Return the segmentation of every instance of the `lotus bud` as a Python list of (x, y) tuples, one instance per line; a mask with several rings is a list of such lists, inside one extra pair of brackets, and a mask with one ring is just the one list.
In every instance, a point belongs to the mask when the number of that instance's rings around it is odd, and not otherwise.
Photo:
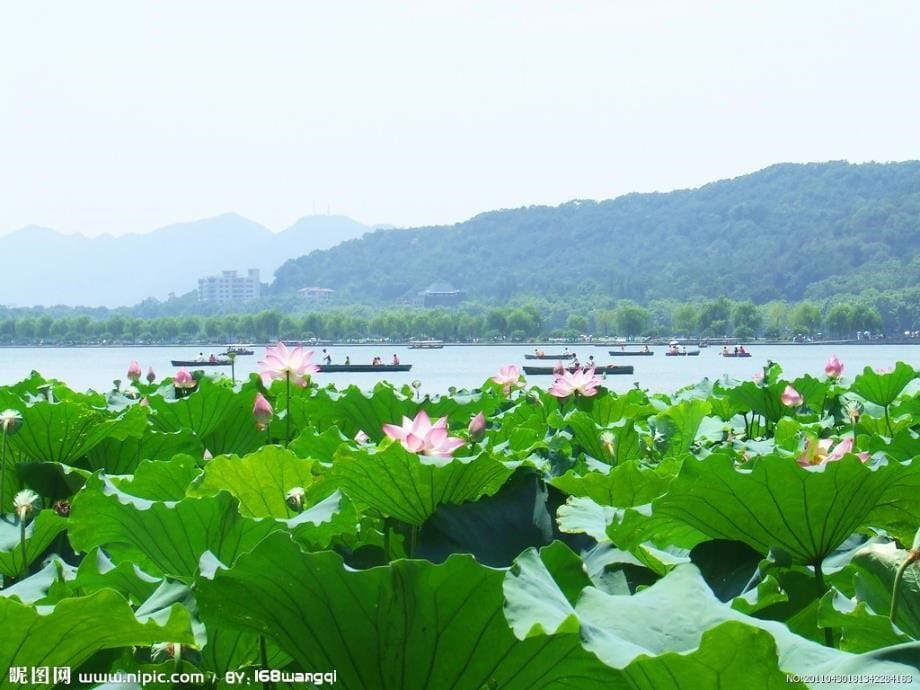
[(42, 502), (38, 494), (31, 490), (26, 489), (19, 492), (14, 496), (13, 503), (14, 510), (20, 522), (24, 523), (41, 509)]
[(600, 435), (599, 439), (602, 447), (605, 453), (608, 457), (613, 457), (615, 445), (615, 438), (612, 432), (608, 431), (603, 431)]
[(0, 428), (2, 428), (2, 433), (9, 436), (16, 434), (22, 425), (23, 419), (21, 415), (17, 410), (12, 409), (8, 409), (0, 413)]
[(479, 442), (484, 438), (486, 429), (486, 421), (483, 412), (481, 411), (473, 417), (468, 426), (468, 432), (470, 439), (474, 442)]
[(838, 379), (842, 374), (844, 366), (834, 354), (826, 362), (824, 369), (828, 377)]
[(139, 380), (142, 374), (141, 368), (139, 364), (136, 360), (132, 360), (129, 365), (127, 372), (127, 377), (130, 381), (135, 382)]
[(274, 415), (273, 409), (269, 402), (261, 393), (257, 393), (252, 411), (252, 413), (256, 421), (257, 428), (262, 432), (267, 428), (267, 424), (271, 421)]
[(286, 502), (291, 508), (297, 512), (302, 512), (304, 504), (305, 494), (304, 488), (300, 487), (294, 487), (287, 492), (286, 497)]
[(354, 441), (360, 444), (367, 444), (370, 440), (369, 436), (362, 430), (359, 430), (354, 437)]
[(175, 388), (184, 389), (193, 388), (196, 384), (195, 380), (187, 369), (181, 368), (174, 376), (173, 381)]
[(862, 412), (862, 406), (858, 401), (854, 401), (847, 406), (846, 411), (851, 423), (855, 424), (858, 423), (860, 417)]
[(784, 391), (780, 397), (781, 402), (786, 406), (791, 407), (797, 407), (803, 404), (804, 399), (800, 393), (794, 389), (791, 385), (787, 385)]
[(150, 383), (152, 384), (156, 379), (156, 375), (152, 367), (149, 367), (146, 376), (146, 380)]

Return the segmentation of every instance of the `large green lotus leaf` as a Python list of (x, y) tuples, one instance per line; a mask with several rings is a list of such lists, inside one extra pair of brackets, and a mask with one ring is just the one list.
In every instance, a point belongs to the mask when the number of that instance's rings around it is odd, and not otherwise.
[(138, 605), (152, 596), (162, 580), (146, 573), (133, 563), (123, 563), (116, 565), (107, 557), (101, 549), (92, 549), (81, 561), (79, 566), (71, 572), (63, 570), (60, 577), (50, 586), (47, 595), (40, 603), (45, 604), (53, 604), (70, 597), (89, 595), (103, 589), (114, 589), (134, 603)]
[[(137, 645), (147, 646), (165, 640), (188, 644), (193, 643), (188, 612), (180, 606), (174, 606), (165, 625), (159, 625), (152, 620), (140, 623), (125, 598), (111, 590), (102, 590), (88, 596), (68, 599), (59, 603), (50, 611), (23, 604), (10, 598), (0, 597), (0, 626), (4, 632), (0, 639), (0, 667), (7, 669), (15, 667), (69, 667), (74, 670), (100, 650)], [(0, 689), (24, 687), (10, 682), (8, 674), (4, 673), (0, 682)]]
[(668, 408), (654, 418), (656, 430), (664, 435), (665, 449), (665, 455), (672, 457), (680, 457), (689, 451), (696, 440), (701, 423), (712, 408), (707, 400), (696, 400), (686, 401)]
[(568, 688), (625, 688), (615, 675), (582, 650), (575, 636), (547, 637), (523, 641), (516, 640), (502, 617), (502, 572), (478, 564), (472, 557), (457, 555), (437, 566), (426, 561), (394, 561), (390, 566), (355, 572), (344, 567), (340, 556), (332, 552), (304, 553), (285, 535), (272, 535), (230, 569), (204, 573), (196, 585), (201, 613), (206, 625), (249, 630), (273, 639), (305, 669), (338, 669), (337, 688), (361, 690), (368, 688)]
[(521, 470), (506, 482), (496, 494), (457, 505), (440, 505), (421, 528), (414, 556), (440, 563), (453, 553), (469, 553), (481, 563), (495, 567), (507, 567), (521, 551), (530, 546), (548, 544), (553, 538), (553, 526), (548, 505), (548, 490), (533, 472)]
[(557, 511), (557, 522), (561, 532), (569, 534), (586, 534), (599, 542), (608, 542), (607, 530), (616, 515), (616, 510), (612, 507), (600, 504), (587, 497), (569, 497), (564, 505), (560, 506)]
[(203, 438), (205, 445), (214, 456), (222, 454), (235, 454), (240, 455), (254, 451), (262, 444), (266, 442), (266, 434), (258, 429), (252, 412), (257, 391), (248, 387), (237, 393), (227, 407), (221, 422), (215, 427)]
[(893, 371), (885, 373), (879, 373), (867, 366), (861, 374), (857, 375), (851, 386), (851, 391), (871, 402), (881, 406), (890, 405), (913, 379), (919, 375), (911, 366), (903, 362), (898, 362)]
[(351, 442), (335, 427), (330, 427), (321, 433), (310, 427), (306, 427), (287, 447), (301, 458), (310, 458), (328, 462), (333, 458), (341, 446)]
[(805, 401), (805, 405), (815, 411), (821, 411), (828, 395), (829, 389), (829, 385), (827, 381), (822, 381), (810, 375), (806, 374), (803, 376), (795, 379), (791, 384), (794, 389), (802, 395)]
[(315, 390), (311, 396), (299, 395), (291, 400), (291, 415), (296, 427), (302, 429), (311, 426), (322, 432), (333, 426), (338, 428), (351, 439), (359, 430), (365, 432), (373, 441), (380, 441), (384, 436), (382, 429), (385, 423), (400, 423), (402, 416), (414, 417), (419, 404), (396, 391), (388, 383), (378, 383), (372, 391), (364, 391), (353, 385), (344, 390), (324, 389)]
[[(25, 529), (27, 565), (31, 565), (67, 526), (67, 521), (51, 510), (41, 510), (32, 521), (27, 524)], [(19, 519), (13, 514), (0, 516), (0, 574), (9, 577), (19, 576), (23, 570), (23, 556), (21, 546), (21, 531)]]
[[(575, 442), (586, 452), (593, 457), (607, 464), (615, 465), (638, 458), (641, 454), (639, 437), (632, 420), (628, 419), (619, 420), (606, 427), (601, 426), (587, 413), (577, 409), (564, 416), (564, 423), (571, 431)], [(610, 435), (612, 445), (605, 446), (602, 437), (605, 433)]]
[(608, 390), (604, 390), (597, 395), (589, 397), (577, 397), (573, 404), (577, 409), (586, 412), (599, 426), (608, 426), (623, 419), (636, 420), (644, 420), (654, 413), (654, 407), (650, 405), (647, 395), (643, 391), (635, 389), (620, 395)]
[[(907, 556), (907, 552), (897, 548), (895, 543), (887, 544), (872, 544), (865, 547), (853, 558), (852, 565), (855, 569), (854, 581), (857, 600), (867, 603), (875, 612), (887, 614), (890, 610), (891, 602), (891, 594), (897, 569)], [(914, 639), (920, 639), (920, 563), (914, 563), (905, 570), (900, 587), (899, 604), (894, 623), (902, 630)]]
[(278, 446), (266, 446), (243, 457), (231, 456), (217, 456), (206, 465), (201, 482), (191, 491), (190, 495), (202, 496), (213, 495), (225, 490), (240, 500), (240, 513), (252, 517), (290, 518), (296, 514), (287, 504), (285, 498), (288, 491), (298, 486), (308, 490), (320, 477), (316, 461), (298, 458), (292, 451)]
[(76, 551), (87, 551), (98, 546), (119, 545), (128, 546), (127, 551), (139, 565), (152, 572), (177, 578), (189, 578), (197, 572), (199, 557), (209, 549), (225, 562), (232, 563), (238, 555), (251, 549), (270, 532), (284, 529), (284, 525), (270, 520), (254, 520), (240, 516), (237, 502), (230, 494), (223, 492), (215, 496), (171, 502), (156, 502), (131, 496), (121, 491), (109, 480), (94, 477), (74, 500), (69, 525), (69, 538)]
[[(825, 673), (893, 673), (910, 674), (910, 665), (920, 661), (920, 644), (900, 646), (862, 655), (854, 655), (806, 640), (794, 634), (783, 623), (761, 620), (742, 614), (716, 599), (694, 565), (679, 565), (655, 584), (633, 595), (611, 595), (592, 587), (585, 587), (574, 605), (570, 606), (572, 581), (570, 571), (566, 570), (562, 585), (557, 584), (554, 571), (542, 560), (529, 555), (507, 574), (504, 589), (506, 596), (524, 589), (532, 600), (546, 599), (554, 601), (554, 608), (531, 606), (505, 607), (509, 623), (519, 636), (525, 631), (532, 635), (563, 625), (562, 631), (577, 629), (583, 645), (607, 665), (617, 669), (636, 670), (635, 663), (644, 659), (646, 671), (654, 669), (656, 659), (668, 669), (682, 657), (693, 658), (704, 651), (703, 640), (708, 631), (713, 645), (702, 658), (709, 659), (707, 677), (716, 680), (687, 687), (770, 687), (745, 678), (744, 673), (768, 673), (766, 678), (786, 679), (775, 671), (798, 674)], [(747, 645), (738, 646), (739, 639), (762, 639), (756, 648), (762, 652), (749, 657)], [(680, 680), (682, 674), (676, 674), (667, 687), (683, 687), (679, 682), (699, 683), (699, 678)], [(743, 633), (742, 628), (759, 630), (773, 638), (772, 646), (759, 634)], [(659, 687), (653, 683), (639, 687)], [(767, 649), (779, 658), (766, 654)], [(642, 678), (637, 673), (630, 678)], [(838, 684), (837, 688), (852, 687)]]
[(358, 515), (351, 501), (345, 497), (337, 490), (332, 494), (289, 520), (281, 521), (291, 532), (297, 541), (313, 549), (327, 549), (336, 538), (355, 536), (358, 530)]
[(905, 484), (914, 485), (919, 468), (894, 464), (871, 469), (852, 456), (826, 464), (820, 472), (804, 470), (789, 458), (771, 456), (761, 457), (751, 470), (736, 470), (731, 457), (715, 454), (702, 461), (688, 459), (665, 495), (652, 503), (654, 517), (680, 521), (713, 538), (743, 541), (765, 555), (772, 549), (782, 548), (799, 564), (816, 564), (829, 554), (859, 527), (874, 524), (874, 516), (887, 524), (893, 500), (899, 509), (920, 517), (920, 500), (909, 508), (899, 494)]
[(184, 429), (190, 429), (202, 440), (219, 427), (234, 407), (235, 395), (228, 387), (213, 382), (207, 378), (202, 378), (198, 383), (197, 389), (185, 397), (175, 398), (171, 387), (160, 388), (162, 394), (148, 397), (150, 408), (153, 412), (151, 418), (153, 422), (161, 431), (172, 432)]
[(678, 468), (677, 464), (665, 463), (655, 468), (644, 468), (634, 461), (615, 466), (607, 473), (594, 471), (578, 477), (572, 470), (559, 477), (552, 478), (549, 483), (569, 495), (588, 497), (602, 505), (621, 507), (630, 507), (644, 504), (665, 493)]
[(111, 477), (112, 483), (118, 488), (126, 493), (136, 497), (156, 501), (178, 501), (185, 497), (190, 485), (201, 472), (196, 459), (188, 455), (178, 455), (170, 460), (160, 461), (144, 461), (139, 464), (133, 476), (127, 477)]
[(910, 637), (896, 630), (887, 616), (875, 613), (863, 602), (856, 602), (832, 589), (819, 601), (818, 622), (820, 626), (834, 629), (838, 647), (843, 650), (858, 653), (871, 651), (884, 647), (912, 641)]
[(423, 524), (440, 504), (457, 504), (495, 493), (514, 471), (486, 453), (471, 458), (449, 459), (421, 456), (406, 451), (397, 443), (393, 443), (374, 453), (349, 453), (339, 456), (334, 463), (331, 479), (350, 497), (387, 515), (417, 526)]
[(133, 474), (143, 460), (168, 460), (179, 454), (185, 454), (197, 457), (201, 457), (204, 448), (200, 439), (191, 431), (186, 429), (170, 432), (163, 432), (148, 428), (138, 437), (128, 437), (124, 439), (106, 438), (87, 453), (88, 467), (94, 471), (102, 470), (109, 474)]
[(41, 570), (0, 590), (0, 597), (16, 597), (20, 602), (29, 604), (44, 603), (49, 591), (64, 578), (76, 569), (67, 564), (57, 557), (51, 557)]
[(768, 386), (760, 385), (747, 381), (728, 390), (728, 397), (734, 407), (740, 412), (752, 412), (762, 415), (770, 422), (775, 423), (789, 410), (782, 403), (780, 399), (786, 384), (781, 381)]
[(21, 453), (22, 457), (37, 461), (48, 461), (72, 465), (106, 437), (133, 431), (140, 433), (145, 423), (143, 417), (129, 411), (121, 419), (113, 419), (106, 413), (77, 401), (66, 400), (54, 403), (43, 401), (36, 402), (22, 410), (23, 423), (18, 433), (9, 438), (10, 445)]
[[(892, 422), (896, 429), (894, 434), (891, 438), (887, 438), (888, 430), (879, 428), (876, 432), (869, 434), (860, 433), (856, 447), (864, 448), (872, 454), (879, 451), (884, 452), (889, 459), (900, 462), (920, 456), (920, 438), (907, 427), (912, 423), (914, 418), (906, 416), (904, 428), (898, 429), (899, 422)], [(860, 427), (867, 418), (864, 414), (859, 423)], [(885, 420), (873, 420), (883, 425)], [(920, 415), (916, 418), (920, 420)]]

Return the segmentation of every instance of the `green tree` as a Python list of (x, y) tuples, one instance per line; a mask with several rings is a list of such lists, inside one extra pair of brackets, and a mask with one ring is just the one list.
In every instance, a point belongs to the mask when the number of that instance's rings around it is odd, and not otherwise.
[(756, 336), (761, 330), (763, 323), (763, 317), (755, 304), (749, 300), (744, 302), (736, 303), (732, 312), (732, 320), (734, 328), (734, 333), (737, 337), (748, 338)]
[(619, 333), (625, 335), (628, 339), (638, 335), (645, 329), (649, 321), (650, 315), (647, 310), (630, 301), (623, 301), (618, 306), (615, 312), (615, 317)]
[(813, 335), (818, 332), (821, 326), (822, 320), (821, 310), (814, 304), (810, 302), (802, 302), (795, 306), (790, 315), (790, 325), (795, 333), (809, 335)]
[(729, 322), (731, 314), (731, 303), (725, 296), (720, 298), (704, 303), (700, 310), (699, 317), (699, 327), (702, 334), (708, 336), (722, 336), (727, 334), (729, 329)]
[(699, 324), (699, 313), (696, 307), (692, 304), (679, 304), (672, 313), (671, 321), (674, 332), (681, 335), (692, 336), (698, 332)]
[(830, 335), (841, 338), (846, 336), (854, 331), (852, 309), (849, 304), (838, 304), (831, 308), (826, 317), (825, 322)]

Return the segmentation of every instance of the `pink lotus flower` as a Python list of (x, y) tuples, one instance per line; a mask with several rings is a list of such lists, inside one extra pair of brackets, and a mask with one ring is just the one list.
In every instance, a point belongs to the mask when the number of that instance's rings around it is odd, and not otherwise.
[(420, 410), (414, 420), (403, 417), (401, 426), (390, 424), (383, 424), (383, 431), (389, 437), (400, 442), (403, 447), (410, 452), (430, 456), (444, 458), (450, 458), (455, 450), (465, 443), (462, 439), (448, 436), (447, 417), (439, 418), (433, 425), (425, 410)]
[(797, 407), (803, 404), (804, 400), (803, 396), (790, 385), (787, 385), (784, 391), (780, 397), (781, 402), (786, 406), (791, 407)]
[(835, 355), (832, 355), (825, 364), (824, 370), (828, 377), (835, 378), (839, 378), (842, 374), (844, 366)]
[(491, 380), (497, 384), (502, 386), (505, 394), (509, 394), (512, 388), (522, 387), (523, 383), (520, 381), (521, 375), (519, 368), (514, 364), (502, 366), (499, 371)]
[(256, 421), (257, 428), (262, 432), (267, 428), (267, 424), (273, 419), (274, 414), (273, 409), (269, 402), (261, 393), (257, 393), (252, 411), (254, 417)]
[(369, 436), (362, 430), (359, 430), (354, 437), (354, 441), (360, 444), (367, 444), (370, 440)]
[(475, 442), (481, 441), (485, 437), (486, 421), (483, 412), (480, 411), (478, 414), (473, 417), (468, 426), (468, 433), (471, 440)]
[(142, 370), (139, 364), (136, 360), (132, 360), (129, 365), (127, 372), (127, 377), (130, 381), (135, 382), (139, 380), (142, 374)]
[(260, 373), (264, 385), (268, 386), (273, 379), (287, 379), (302, 387), (306, 386), (309, 375), (318, 371), (319, 367), (311, 362), (313, 351), (304, 352), (303, 347), (298, 346), (290, 350), (280, 341), (276, 346), (266, 348), (266, 358), (258, 362), (260, 366)]
[(156, 379), (156, 375), (152, 367), (149, 367), (146, 375), (146, 379), (149, 383), (153, 383)]
[(573, 372), (565, 371), (561, 374), (557, 374), (549, 393), (555, 397), (564, 398), (575, 393), (588, 397), (594, 396), (597, 392), (596, 387), (601, 383), (601, 379), (595, 375), (594, 368), (586, 370), (577, 370)]
[(182, 389), (195, 387), (196, 383), (194, 379), (188, 370), (184, 368), (180, 368), (173, 378), (173, 383), (176, 388)]
[[(819, 466), (842, 459), (845, 455), (853, 452), (854, 441), (852, 437), (848, 437), (840, 441), (836, 446), (832, 448), (833, 443), (832, 439), (816, 439), (808, 436), (804, 451), (797, 459), (798, 464), (804, 467)], [(863, 463), (868, 462), (870, 456), (868, 452), (861, 452), (856, 454)]]

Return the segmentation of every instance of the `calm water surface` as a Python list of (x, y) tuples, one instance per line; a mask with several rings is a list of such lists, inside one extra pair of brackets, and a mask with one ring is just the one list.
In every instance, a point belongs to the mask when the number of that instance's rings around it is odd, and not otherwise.
[[(591, 354), (599, 364), (628, 364), (636, 367), (633, 375), (609, 376), (605, 386), (622, 393), (636, 384), (653, 392), (669, 393), (707, 378), (716, 379), (726, 375), (738, 379), (748, 379), (770, 359), (781, 364), (787, 377), (792, 378), (807, 373), (823, 376), (823, 365), (830, 355), (836, 354), (845, 365), (844, 376), (851, 379), (865, 367), (890, 368), (899, 360), (920, 369), (920, 349), (919, 345), (853, 345), (849, 346), (795, 345), (749, 346), (752, 358), (728, 359), (721, 357), (719, 346), (703, 349), (699, 357), (664, 357), (664, 347), (655, 347), (653, 357), (608, 357), (609, 346), (569, 346), (583, 362)], [(397, 386), (421, 380), (423, 394), (447, 394), (449, 387), (472, 388), (479, 386), (505, 364), (524, 365), (524, 354), (533, 351), (532, 347), (522, 346), (448, 346), (439, 350), (411, 350), (403, 346), (376, 347), (338, 346), (327, 348), (335, 363), (342, 363), (347, 354), (353, 363), (370, 363), (375, 355), (388, 362), (396, 352), (402, 362), (414, 365), (409, 373), (367, 374), (317, 374), (314, 379), (322, 385), (330, 381), (340, 388), (352, 383), (366, 389), (385, 377)], [(10, 384), (25, 378), (34, 369), (46, 377), (60, 379), (76, 390), (110, 390), (113, 379), (124, 379), (130, 359), (137, 359), (145, 371), (152, 366), (159, 377), (172, 376), (177, 369), (170, 364), (170, 359), (194, 359), (203, 348), (194, 347), (81, 348), (0, 348), (0, 384)], [(236, 376), (240, 378), (258, 370), (257, 362), (264, 354), (264, 348), (255, 348), (256, 355), (237, 357)], [(551, 376), (528, 377), (528, 384), (551, 385)], [(207, 369), (212, 374), (230, 376), (228, 367)], [(316, 350), (314, 361), (319, 362), (322, 350)], [(204, 351), (205, 355), (220, 352), (218, 348)]]

